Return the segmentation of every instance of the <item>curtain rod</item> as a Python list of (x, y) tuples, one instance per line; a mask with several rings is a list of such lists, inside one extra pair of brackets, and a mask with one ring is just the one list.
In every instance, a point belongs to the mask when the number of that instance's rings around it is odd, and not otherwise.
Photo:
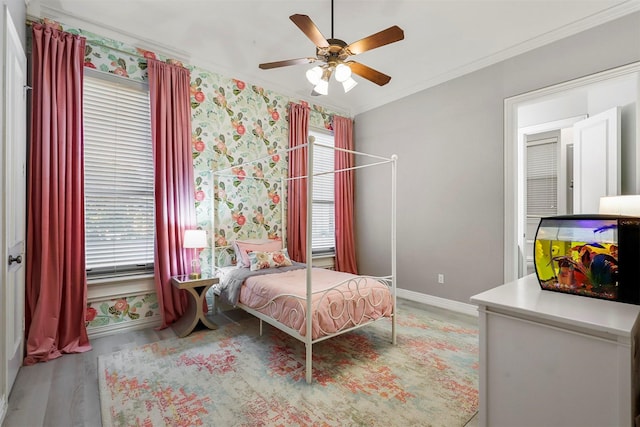
[[(92, 40), (87, 39), (86, 42), (88, 44), (94, 46), (104, 47), (114, 51), (120, 52), (142, 60), (142, 62), (146, 63), (148, 58), (147, 58), (140, 54), (135, 52), (125, 50)], [(31, 27), (35, 24), (44, 24), (40, 21), (35, 20), (27, 18), (26, 25)], [(155, 53), (154, 51), (142, 49), (146, 51)], [(57, 24), (62, 25), (57, 22)], [(181, 62), (183, 61), (177, 60)]]
[[(139, 62), (147, 63), (147, 58), (137, 53), (125, 50), (108, 45), (92, 40), (87, 39), (86, 43), (93, 46), (97, 46), (107, 48), (111, 50), (123, 53), (142, 60)], [(31, 18), (27, 18), (26, 21), (27, 26), (31, 26), (35, 24), (42, 24), (42, 22)], [(314, 113), (321, 114), (321, 113), (310, 108), (310, 112)], [(335, 116), (337, 114), (331, 113), (324, 113), (331, 117)], [(143, 50), (155, 53), (157, 53), (151, 50), (143, 49)], [(290, 100), (287, 104), (298, 102)], [(183, 67), (187, 68), (187, 67), (183, 62)], [(182, 60), (178, 59), (177, 60), (182, 63)], [(176, 59), (174, 58), (166, 58), (169, 59)], [(189, 65), (193, 67), (190, 63)], [(56, 22), (60, 25), (60, 23)]]

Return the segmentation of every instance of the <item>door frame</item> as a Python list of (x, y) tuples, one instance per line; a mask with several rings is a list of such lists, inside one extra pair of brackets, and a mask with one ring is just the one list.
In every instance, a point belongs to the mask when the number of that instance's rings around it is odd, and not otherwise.
[[(563, 92), (581, 88), (594, 84), (640, 72), (640, 61), (630, 64), (569, 81), (505, 99), (504, 104), (504, 247), (504, 283), (509, 282), (517, 279), (520, 271), (520, 250), (519, 243), (522, 238), (522, 230), (520, 226), (520, 219), (524, 212), (524, 185), (521, 178), (523, 167), (524, 151), (518, 131), (518, 107), (543, 98), (561, 94)], [(636, 143), (640, 143), (640, 82), (638, 82), (638, 93), (636, 97)], [(636, 165), (640, 165), (640, 150), (636, 150)], [(640, 189), (640, 174), (636, 174), (636, 188)]]
[[(5, 163), (6, 161), (4, 152), (5, 140), (4, 130), (5, 128), (4, 94), (5, 78), (5, 52), (6, 34), (8, 30), (5, 28), (8, 17), (9, 10), (7, 5), (3, 3), (0, 19), (2, 19), (0, 26), (0, 30), (2, 34), (2, 43), (0, 47), (0, 93), (2, 96), (0, 102), (0, 127), (2, 130), (0, 133), (0, 140), (2, 144), (0, 159), (0, 188), (4, 189), (5, 181)], [(3, 320), (0, 330), (0, 425), (2, 425), (8, 408), (8, 392), (6, 389), (7, 377), (6, 332)], [(5, 238), (4, 221), (5, 223), (4, 209), (0, 207), (0, 242), (2, 242), (0, 250), (0, 258), (3, 260), (7, 259), (7, 249), (5, 243)], [(2, 307), (2, 312), (1, 316), (5, 316), (4, 310), (4, 306), (7, 296), (6, 283), (3, 279), (0, 285), (0, 304)]]
[[(560, 130), (571, 127), (577, 122), (586, 118), (586, 115), (577, 116), (529, 126), (518, 128), (517, 145), (522, 148), (522, 155), (520, 161), (519, 170), (524, 170), (527, 161), (526, 154), (527, 136), (551, 131)], [(520, 221), (516, 220), (518, 228), (517, 232), (519, 253), (517, 274), (520, 276), (527, 270), (527, 258), (529, 254), (526, 251), (527, 244), (526, 239), (527, 217), (525, 203), (527, 196), (526, 175), (520, 179), (520, 187), (519, 202), (522, 210), (519, 215)], [(558, 185), (564, 185), (567, 179), (566, 172), (562, 166), (566, 163), (566, 146), (561, 137), (558, 142)], [(558, 206), (566, 206), (566, 197), (558, 188)], [(565, 214), (566, 209), (560, 209), (559, 214)]]

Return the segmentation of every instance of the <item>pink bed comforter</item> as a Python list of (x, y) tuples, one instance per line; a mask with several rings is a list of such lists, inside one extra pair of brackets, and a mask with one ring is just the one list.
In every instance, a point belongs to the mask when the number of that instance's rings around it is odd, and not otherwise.
[[(312, 338), (316, 339), (384, 316), (389, 317), (393, 312), (393, 300), (389, 286), (374, 279), (319, 268), (312, 268), (313, 295)], [(275, 274), (255, 276), (246, 279), (241, 289), (239, 300), (242, 304), (275, 318), (282, 323), (306, 336), (306, 268)], [(348, 282), (336, 287), (336, 285), (351, 278)]]

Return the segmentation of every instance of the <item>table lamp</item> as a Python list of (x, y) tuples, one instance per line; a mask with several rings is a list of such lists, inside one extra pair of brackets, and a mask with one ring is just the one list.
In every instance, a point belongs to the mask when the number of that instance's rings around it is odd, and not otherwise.
[(601, 214), (607, 214), (631, 216), (640, 216), (640, 195), (623, 195), (619, 196), (600, 197), (599, 212)]
[(207, 247), (206, 230), (185, 230), (183, 246), (185, 248), (196, 250), (195, 256), (191, 262), (191, 271), (189, 275), (190, 279), (201, 279), (201, 269), (198, 250)]

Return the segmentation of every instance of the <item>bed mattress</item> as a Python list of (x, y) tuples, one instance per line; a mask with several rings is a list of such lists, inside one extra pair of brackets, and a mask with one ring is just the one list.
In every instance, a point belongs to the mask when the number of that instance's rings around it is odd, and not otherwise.
[[(393, 299), (390, 289), (386, 284), (375, 279), (321, 268), (312, 268), (313, 295), (312, 300), (312, 339), (334, 334), (349, 328), (383, 317), (389, 317), (393, 312)], [(306, 332), (306, 268), (274, 274), (253, 276), (246, 279), (240, 291), (239, 303), (268, 315), (305, 336)]]

